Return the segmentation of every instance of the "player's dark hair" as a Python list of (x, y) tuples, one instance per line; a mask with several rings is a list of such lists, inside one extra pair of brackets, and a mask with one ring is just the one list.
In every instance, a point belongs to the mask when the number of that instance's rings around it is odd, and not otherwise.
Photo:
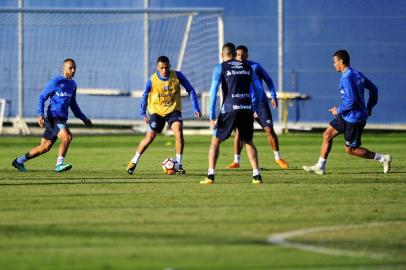
[(248, 53), (248, 48), (244, 45), (240, 45), (236, 47), (236, 52), (237, 50), (241, 50), (244, 51), (247, 55)]
[(157, 59), (157, 63), (156, 61), (157, 65), (159, 62), (163, 63), (167, 63), (169, 64), (170, 62), (168, 57), (164, 55), (161, 55), (163, 56), (159, 56)]
[(335, 56), (343, 61), (343, 65), (344, 64), (347, 66), (351, 65), (350, 64), (350, 57), (349, 53), (345, 50), (339, 50), (335, 52), (333, 56)]
[(222, 48), (222, 52), (225, 54), (234, 58), (236, 54), (236, 49), (234, 44), (230, 42), (228, 42), (224, 44)]
[(63, 65), (64, 64), (68, 62), (70, 62), (74, 64), (75, 65), (76, 65), (75, 61), (71, 58), (67, 58), (63, 61)]

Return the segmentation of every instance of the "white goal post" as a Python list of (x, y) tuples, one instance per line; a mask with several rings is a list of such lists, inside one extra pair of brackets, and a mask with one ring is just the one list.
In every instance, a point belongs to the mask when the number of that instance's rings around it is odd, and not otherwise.
[[(209, 90), (213, 67), (219, 62), (219, 50), (224, 42), (223, 17), (223, 8), (199, 8), (195, 9), (177, 8), (116, 9), (83, 8), (0, 8), (0, 32), (4, 41), (0, 53), (0, 68), (4, 79), (0, 83), (0, 96), (12, 101), (8, 114), (11, 118), (18, 118), (22, 121), (36, 118), (36, 101), (41, 90), (50, 78), (60, 73), (62, 61), (66, 58), (73, 58), (77, 63), (77, 71), (75, 77), (79, 88), (88, 89), (117, 89), (112, 96), (108, 94), (94, 95), (87, 93), (79, 94), (77, 98), (80, 106), (85, 114), (92, 119), (106, 119), (110, 121), (139, 120), (139, 99), (127, 94), (118, 96), (116, 93), (130, 93), (143, 90), (146, 81), (155, 69), (157, 56), (166, 55), (171, 59), (172, 68), (181, 70), (199, 93)], [(184, 102), (184, 118), (193, 117), (190, 102)]]

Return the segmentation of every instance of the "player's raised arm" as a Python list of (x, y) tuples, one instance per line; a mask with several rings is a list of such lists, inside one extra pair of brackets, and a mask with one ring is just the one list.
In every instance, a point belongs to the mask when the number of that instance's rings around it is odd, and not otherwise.
[(217, 92), (221, 82), (221, 74), (222, 76), (221, 64), (217, 64), (213, 72), (211, 85), (210, 89), (210, 93), (209, 112), (209, 118), (211, 121), (215, 121), (217, 117), (216, 116), (217, 95)]
[(196, 93), (195, 89), (193, 87), (187, 79), (183, 74), (182, 72), (178, 71), (176, 71), (177, 78), (178, 78), (180, 83), (185, 89), (189, 95), (196, 117), (200, 118), (202, 114), (200, 109)]

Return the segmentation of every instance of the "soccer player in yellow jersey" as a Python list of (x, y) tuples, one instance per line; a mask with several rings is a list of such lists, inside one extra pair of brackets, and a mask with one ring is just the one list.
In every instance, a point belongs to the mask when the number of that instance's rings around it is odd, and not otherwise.
[(202, 115), (199, 106), (195, 90), (183, 74), (179, 71), (170, 70), (170, 62), (168, 56), (159, 56), (157, 60), (157, 70), (148, 81), (144, 92), (141, 104), (141, 114), (144, 118), (145, 123), (148, 124), (148, 130), (145, 137), (141, 141), (138, 146), (135, 154), (127, 166), (127, 171), (130, 175), (134, 173), (139, 160), (141, 156), (148, 147), (154, 140), (157, 135), (162, 132), (166, 122), (173, 131), (175, 138), (176, 159), (179, 165), (178, 173), (182, 174), (186, 173), (182, 165), (182, 158), (184, 146), (183, 127), (180, 85), (184, 87), (188, 93), (194, 110), (195, 116), (199, 119)]

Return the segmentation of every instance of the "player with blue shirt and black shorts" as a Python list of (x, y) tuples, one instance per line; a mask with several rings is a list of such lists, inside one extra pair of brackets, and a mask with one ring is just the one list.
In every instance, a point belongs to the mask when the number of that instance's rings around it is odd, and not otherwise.
[[(73, 165), (63, 163), (72, 139), (72, 135), (67, 124), (69, 106), (75, 116), (83, 121), (86, 126), (90, 127), (92, 123), (82, 112), (79, 107), (76, 100), (76, 95), (77, 87), (76, 83), (73, 79), (76, 69), (76, 65), (74, 60), (69, 58), (64, 60), (63, 65), (63, 76), (59, 75), (48, 82), (39, 97), (37, 111), (38, 117), (37, 121), (40, 126), (45, 128), (40, 145), (32, 149), (27, 153), (15, 159), (11, 164), (21, 172), (26, 172), (27, 170), (24, 165), (25, 161), (32, 159), (49, 151), (57, 139), (59, 138), (61, 142), (59, 148), (57, 161), (55, 169), (56, 172), (63, 172), (71, 169)], [(50, 98), (50, 103), (47, 112), (45, 117), (44, 110), (45, 102)]]
[[(303, 169), (308, 172), (313, 172), (320, 175), (325, 175), (327, 157), (332, 147), (333, 139), (339, 134), (344, 133), (345, 143), (345, 149), (348, 154), (367, 159), (373, 159), (382, 163), (384, 173), (388, 173), (390, 169), (392, 157), (388, 154), (382, 154), (377, 152), (373, 152), (365, 148), (361, 147), (361, 138), (363, 130), (366, 124), (367, 118), (371, 115), (373, 107), (377, 104), (378, 96), (378, 88), (366, 77), (360, 72), (350, 67), (350, 58), (349, 53), (345, 50), (339, 50), (333, 54), (333, 60), (336, 71), (342, 73), (339, 86), (343, 102), (339, 107), (334, 107), (329, 110), (335, 117), (331, 122), (323, 134), (323, 141), (320, 153), (319, 161), (314, 166), (303, 166)], [(369, 98), (367, 103), (365, 103), (364, 95), (365, 89), (369, 89)]]
[(160, 56), (157, 60), (157, 70), (147, 82), (141, 103), (141, 115), (148, 126), (148, 130), (146, 136), (138, 145), (135, 155), (128, 164), (126, 171), (130, 174), (134, 174), (136, 167), (141, 156), (148, 147), (154, 140), (157, 135), (161, 133), (166, 123), (173, 131), (175, 138), (176, 159), (179, 165), (177, 171), (180, 175), (185, 173), (182, 164), (184, 144), (181, 97), (181, 84), (189, 94), (196, 118), (200, 118), (202, 114), (200, 110), (195, 90), (183, 74), (179, 71), (170, 70), (170, 62), (168, 57), (164, 56)]
[[(248, 157), (250, 161), (253, 171), (253, 178), (252, 183), (258, 184), (262, 183), (262, 178), (259, 172), (257, 151), (253, 141), (253, 114), (258, 108), (258, 104), (261, 97), (262, 87), (258, 79), (249, 64), (245, 62), (235, 60), (235, 46), (231, 43), (223, 44), (222, 53), (223, 62), (215, 67), (213, 74), (210, 92), (210, 100), (209, 117), (214, 128), (214, 132), (212, 138), (209, 153), (209, 165), (207, 177), (199, 183), (204, 184), (213, 184), (215, 179), (215, 168), (219, 154), (220, 144), (229, 137), (234, 129), (238, 129), (241, 140), (245, 143)], [(220, 115), (216, 116), (217, 93), (220, 83), (222, 86), (222, 94), (223, 100)], [(255, 88), (250, 88), (251, 82)]]
[[(274, 130), (273, 126), (273, 122), (272, 115), (271, 111), (265, 91), (262, 93), (262, 97), (259, 103), (259, 108), (257, 112), (257, 116), (256, 120), (261, 126), (264, 130), (268, 138), (268, 141), (272, 149), (274, 154), (275, 162), (283, 169), (288, 169), (288, 163), (283, 159), (281, 157), (278, 138)], [(267, 85), (271, 95), (271, 102), (273, 109), (276, 109), (278, 105), (277, 103), (275, 87), (271, 78), (262, 66), (258, 63), (248, 60), (248, 48), (243, 45), (239, 45), (236, 49), (236, 60), (242, 61), (246, 61), (252, 68), (262, 85), (263, 80)], [(239, 135), (238, 130), (235, 130), (234, 147), (234, 161), (226, 168), (234, 169), (240, 167), (240, 154), (243, 148), (243, 144), (241, 140)]]

